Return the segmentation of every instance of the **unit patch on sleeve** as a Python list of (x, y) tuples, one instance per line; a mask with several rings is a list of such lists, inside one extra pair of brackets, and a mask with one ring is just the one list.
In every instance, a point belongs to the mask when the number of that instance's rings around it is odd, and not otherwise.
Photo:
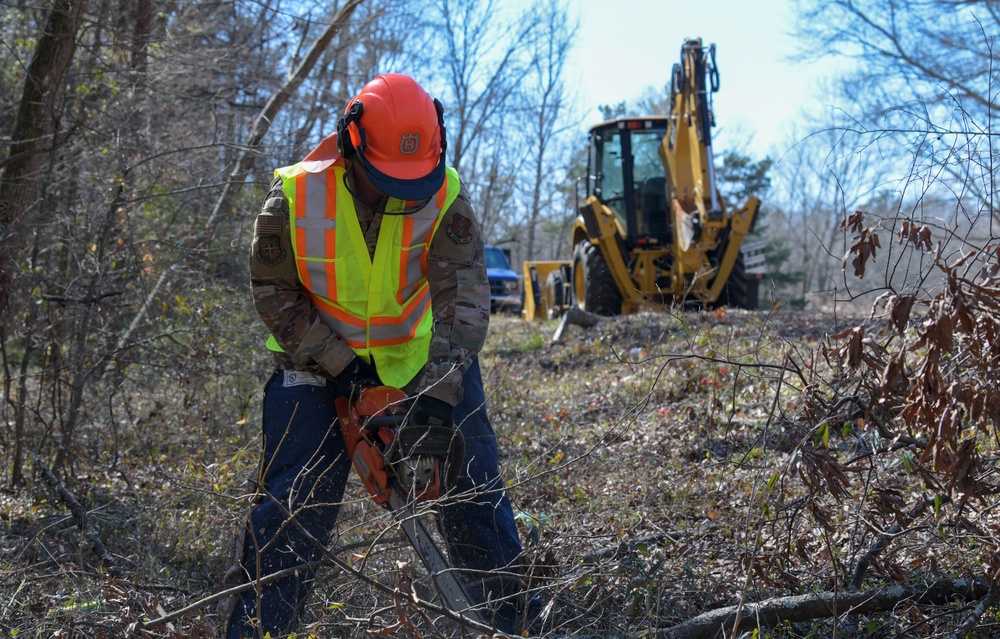
[(281, 263), (285, 258), (287, 254), (280, 244), (280, 238), (276, 235), (266, 235), (257, 237), (258, 249), (256, 252), (258, 260), (264, 265), (273, 267)]
[(466, 244), (470, 242), (472, 238), (471, 229), (472, 231), (472, 221), (467, 217), (456, 212), (453, 216), (451, 224), (447, 227), (446, 232), (451, 239), (458, 244)]

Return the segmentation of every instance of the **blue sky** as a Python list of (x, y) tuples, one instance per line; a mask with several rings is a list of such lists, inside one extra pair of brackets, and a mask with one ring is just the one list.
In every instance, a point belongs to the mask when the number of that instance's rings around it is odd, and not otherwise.
[(715, 43), (721, 79), (720, 90), (715, 96), (716, 146), (736, 145), (753, 135), (753, 155), (778, 154), (787, 149), (801, 112), (825, 108), (819, 97), (822, 79), (834, 72), (844, 61), (829, 59), (807, 65), (793, 59), (799, 47), (794, 35), (794, 14), (791, 0), (567, 0), (580, 21), (580, 31), (568, 76), (586, 112), (584, 119), (588, 125), (600, 120), (597, 105), (636, 100), (648, 87), (662, 88), (667, 82), (672, 65), (679, 60), (680, 47), (686, 37), (701, 37), (705, 43)]

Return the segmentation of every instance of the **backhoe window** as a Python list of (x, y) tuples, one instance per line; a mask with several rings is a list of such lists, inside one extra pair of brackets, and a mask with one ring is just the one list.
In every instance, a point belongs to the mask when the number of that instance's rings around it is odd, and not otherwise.
[(634, 165), (633, 169), (633, 178), (636, 183), (641, 184), (648, 178), (664, 178), (664, 168), (658, 153), (659, 147), (666, 131), (660, 129), (633, 130), (631, 140)]
[(633, 160), (633, 178), (636, 197), (636, 212), (637, 236), (664, 243), (670, 241), (669, 221), (667, 201), (665, 172), (658, 150), (665, 133), (664, 129), (633, 130), (631, 140)]
[(602, 202), (621, 215), (624, 201), (624, 189), (622, 159), (621, 137), (618, 131), (610, 131), (603, 134), (596, 176), (595, 193)]

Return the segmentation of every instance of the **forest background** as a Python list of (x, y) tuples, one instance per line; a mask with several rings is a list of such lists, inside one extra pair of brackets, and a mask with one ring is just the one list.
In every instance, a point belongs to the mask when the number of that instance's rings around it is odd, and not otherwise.
[[(993, 114), (1000, 10), (988, 0), (795, 2), (803, 51), (854, 60), (828, 87), (838, 111), (791, 134), (779, 163), (735, 139), (717, 156), (720, 188), (731, 203), (758, 194), (766, 204), (755, 234), (767, 242), (769, 272), (760, 313), (674, 309), (606, 322), (553, 344), (550, 325), (496, 317), (482, 362), (537, 588), (560, 613), (552, 633), (674, 636), (712, 610), (724, 612), (728, 633), (847, 634), (987, 635), (996, 622), (999, 523), (995, 514), (998, 326)], [(568, 52), (577, 42), (572, 4), (546, 0), (515, 13), (490, 0), (350, 0), (334, 3), (256, 1), (6, 0), (0, 5), (0, 350), (1, 361), (0, 630), (8, 636), (200, 636), (216, 621), (208, 604), (165, 622), (150, 621), (218, 591), (256, 455), (260, 384), (269, 372), (262, 330), (250, 304), (246, 263), (253, 219), (274, 167), (297, 161), (329, 131), (347, 99), (378, 71), (409, 71), (445, 104), (450, 160), (468, 187), (488, 242), (511, 248), (515, 260), (569, 258), (569, 234), (585, 170), (585, 140), (565, 71)], [(395, 570), (387, 549), (365, 544), (375, 515), (360, 502), (340, 554), (367, 547), (374, 583), (344, 564), (317, 597), (311, 628), (407, 633), (414, 620), (381, 607)], [(663, 112), (669, 77), (642, 99), (603, 107), (606, 116)], [(795, 609), (773, 619), (749, 609), (751, 602)], [(813, 596), (799, 611), (788, 595)]]

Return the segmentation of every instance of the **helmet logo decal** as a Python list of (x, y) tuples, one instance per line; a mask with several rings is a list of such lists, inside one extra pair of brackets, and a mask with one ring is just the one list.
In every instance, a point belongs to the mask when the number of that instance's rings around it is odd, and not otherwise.
[(419, 133), (404, 133), (402, 135), (399, 148), (401, 153), (407, 155), (413, 154), (417, 152), (419, 147)]

